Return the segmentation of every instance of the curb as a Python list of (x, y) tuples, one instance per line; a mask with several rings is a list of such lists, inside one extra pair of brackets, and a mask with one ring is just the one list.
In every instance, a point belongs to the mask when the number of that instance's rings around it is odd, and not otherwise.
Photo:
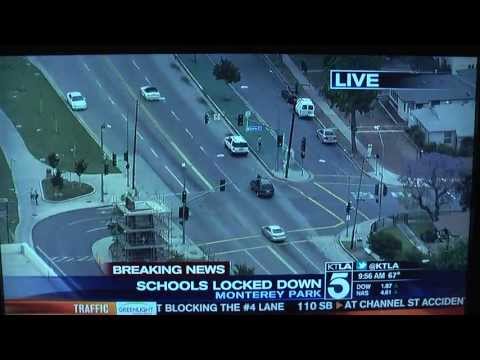
[[(215, 102), (211, 98), (205, 91), (202, 85), (198, 81), (188, 68), (183, 62), (177, 54), (173, 54), (174, 57), (184, 70), (187, 74), (193, 81), (200, 90), (202, 94), (210, 103), (221, 115), (227, 123), (231, 130), (235, 132), (237, 135), (241, 135), (237, 129), (233, 126), (231, 121)], [(285, 179), (277, 177), (274, 173), (259, 156), (250, 144), (250, 151), (262, 165), (273, 178), (280, 179)]]
[(356, 261), (358, 261), (358, 258), (357, 258), (345, 247), (340, 239), (340, 235), (341, 234), (337, 235), (337, 242), (347, 254), (351, 257)]

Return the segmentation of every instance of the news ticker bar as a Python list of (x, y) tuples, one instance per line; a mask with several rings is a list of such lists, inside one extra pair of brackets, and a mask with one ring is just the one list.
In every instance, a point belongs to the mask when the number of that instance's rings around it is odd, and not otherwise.
[(139, 302), (101, 302), (83, 301), (7, 300), (5, 311), (7, 315), (100, 315), (106, 316), (135, 315), (147, 315), (151, 316), (162, 315), (189, 314), (322, 314), (369, 315), (375, 314), (384, 315), (392, 314), (430, 315), (464, 315), (464, 297), (432, 297), (430, 298), (406, 298), (374, 300), (315, 301), (281, 302), (232, 302), (224, 303), (220, 302), (212, 303), (160, 303), (147, 301)]
[(396, 89), (425, 90), (425, 89), (448, 90), (448, 88), (444, 87), (439, 88), (438, 82), (428, 76), (438, 77), (443, 75), (429, 72), (397, 71), (358, 70), (330, 70), (330, 90), (373, 90)]

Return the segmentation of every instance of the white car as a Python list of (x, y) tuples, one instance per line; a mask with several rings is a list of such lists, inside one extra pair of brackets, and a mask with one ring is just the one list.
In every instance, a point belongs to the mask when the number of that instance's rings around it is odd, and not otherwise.
[(321, 143), (337, 143), (337, 138), (334, 130), (332, 129), (324, 128), (326, 129), (321, 128), (323, 129), (317, 129), (316, 132), (317, 137), (323, 142)]
[(161, 96), (160, 93), (156, 87), (150, 86), (144, 86), (140, 88), (143, 98), (149, 101), (160, 100), (164, 100), (164, 97)]
[(230, 135), (225, 138), (224, 143), (225, 147), (229, 150), (232, 155), (237, 155), (235, 154), (243, 155), (247, 155), (249, 152), (248, 145), (244, 138), (242, 136), (234, 135)]
[(286, 233), (283, 229), (283, 228), (278, 225), (268, 225), (270, 226), (266, 226), (262, 227), (262, 232), (265, 237), (269, 240), (273, 242), (282, 242), (286, 240)]
[(68, 92), (66, 96), (68, 104), (69, 104), (72, 110), (86, 110), (87, 108), (87, 103), (85, 97), (79, 92), (75, 91), (73, 92)]

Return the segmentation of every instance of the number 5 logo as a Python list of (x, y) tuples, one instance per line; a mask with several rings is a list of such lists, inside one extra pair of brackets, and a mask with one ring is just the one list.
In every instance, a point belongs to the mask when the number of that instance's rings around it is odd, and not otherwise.
[(346, 278), (348, 278), (348, 273), (335, 272), (331, 276), (327, 290), (329, 296), (334, 299), (342, 299), (346, 297), (350, 292), (350, 285)]

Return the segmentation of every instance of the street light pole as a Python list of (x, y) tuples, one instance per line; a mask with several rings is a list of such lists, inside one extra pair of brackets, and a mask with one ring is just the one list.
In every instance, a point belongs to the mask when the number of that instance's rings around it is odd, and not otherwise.
[(378, 125), (374, 127), (376, 129), (380, 139), (382, 147), (382, 155), (381, 170), (381, 174), (379, 190), (379, 206), (378, 223), (379, 223), (381, 216), (381, 209), (383, 193), (383, 184), (384, 164), (384, 146), (383, 139), (380, 132), (380, 128)]
[(127, 190), (129, 186), (129, 168), (130, 168), (128, 159), (129, 149), (129, 126), (128, 117), (129, 113), (127, 111), (127, 115), (126, 134), (126, 143), (127, 161), (126, 167), (127, 173)]
[(139, 102), (137, 97), (135, 111), (135, 121), (134, 136), (133, 155), (133, 160), (132, 179), (132, 190), (135, 190), (135, 174), (136, 154), (136, 146), (138, 118), (138, 106)]
[(183, 171), (183, 187), (182, 200), (183, 206), (182, 217), (182, 243), (185, 244), (185, 225), (186, 219), (185, 221), (186, 205), (186, 195), (184, 198), (183, 194), (186, 194), (186, 165), (183, 161), (182, 165)]
[(104, 202), (104, 180), (105, 162), (105, 158), (103, 142), (103, 131), (105, 127), (105, 123), (104, 122), (101, 126), (101, 143), (102, 163), (103, 167), (101, 170), (101, 202)]
[(295, 117), (295, 110), (296, 100), (293, 104), (292, 109), (292, 117), (290, 134), (288, 150), (286, 167), (285, 176), (285, 178), (288, 178), (289, 165), (290, 159), (291, 150), (293, 134)]

